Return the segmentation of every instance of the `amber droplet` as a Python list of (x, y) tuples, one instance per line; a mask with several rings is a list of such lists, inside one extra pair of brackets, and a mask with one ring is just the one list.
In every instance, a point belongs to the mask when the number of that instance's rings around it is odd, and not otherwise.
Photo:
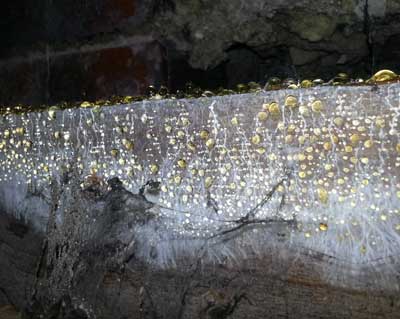
[(192, 151), (195, 151), (196, 150), (196, 146), (193, 142), (189, 142), (187, 145), (188, 149)]
[(372, 76), (371, 80), (375, 82), (381, 83), (384, 82), (396, 80), (398, 78), (397, 74), (390, 70), (380, 70)]
[(205, 186), (206, 188), (210, 188), (212, 186), (213, 182), (213, 178), (211, 177), (207, 177), (205, 180)]
[(114, 157), (117, 157), (119, 153), (120, 152), (116, 149), (112, 149), (111, 151), (111, 155)]
[(126, 139), (124, 139), (123, 138), (122, 143), (127, 150), (129, 150), (129, 151), (134, 149), (134, 144), (133, 142)]
[(209, 139), (206, 141), (206, 145), (208, 149), (212, 149), (215, 145), (215, 140), (213, 139)]
[(255, 135), (251, 138), (251, 142), (256, 145), (260, 143), (261, 141), (261, 136), (257, 134)]
[(256, 152), (261, 155), (265, 153), (266, 151), (266, 149), (262, 147), (261, 147), (257, 149), (256, 148)]
[(318, 194), (319, 201), (324, 204), (326, 204), (327, 203), (329, 199), (329, 195), (326, 189), (322, 188), (318, 188), (317, 192)]
[(184, 159), (179, 159), (177, 163), (179, 167), (183, 169), (187, 167), (187, 163), (186, 162)]
[(257, 115), (257, 117), (259, 121), (263, 121), (267, 120), (268, 116), (268, 113), (267, 113), (263, 111), (261, 113), (260, 111)]
[(200, 133), (200, 138), (205, 140), (208, 139), (209, 135), (209, 132), (206, 130), (201, 130)]
[(312, 103), (312, 110), (317, 113), (322, 112), (324, 108), (322, 102), (319, 100), (317, 100)]
[(373, 145), (373, 140), (370, 139), (364, 142), (364, 147), (369, 148), (371, 148)]
[(313, 86), (313, 82), (310, 80), (306, 79), (302, 81), (301, 82), (300, 84), (301, 88), (311, 88)]
[(92, 106), (92, 104), (90, 102), (86, 101), (83, 102), (79, 105), (83, 108), (87, 108)]
[(332, 143), (330, 142), (326, 142), (323, 144), (323, 148), (327, 151), (330, 151), (332, 148)]
[(151, 163), (150, 168), (151, 173), (156, 174), (159, 170), (159, 168), (157, 164), (152, 164)]
[(280, 111), (278, 103), (274, 102), (273, 102), (268, 105), (268, 110), (271, 115), (279, 115), (280, 113)]
[(322, 231), (327, 231), (328, 229), (328, 225), (325, 223), (320, 223), (319, 225), (319, 229)]
[(288, 95), (285, 100), (285, 106), (292, 108), (293, 108), (297, 107), (298, 103), (298, 101), (296, 97), (292, 95)]
[(360, 136), (357, 134), (352, 134), (350, 137), (350, 142), (354, 145), (356, 145), (360, 140)]

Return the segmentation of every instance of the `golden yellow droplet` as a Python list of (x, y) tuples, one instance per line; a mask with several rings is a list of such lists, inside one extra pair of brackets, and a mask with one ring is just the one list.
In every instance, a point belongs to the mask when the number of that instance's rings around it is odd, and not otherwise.
[(297, 107), (298, 103), (298, 101), (296, 97), (292, 95), (288, 95), (285, 100), (285, 106), (292, 108), (293, 108)]
[(259, 121), (263, 121), (267, 120), (268, 116), (268, 113), (267, 113), (263, 111), (261, 113), (260, 111), (257, 115), (257, 117)]
[(380, 216), (380, 218), (382, 221), (386, 221), (387, 219), (387, 215), (383, 214)]
[(342, 117), (336, 117), (334, 120), (334, 124), (337, 126), (341, 127), (344, 123), (344, 121)]
[(280, 113), (280, 109), (278, 103), (274, 102), (273, 102), (268, 105), (268, 110), (271, 115), (279, 115)]
[(79, 105), (83, 108), (87, 108), (92, 106), (92, 104), (90, 102), (86, 101), (83, 102)]
[(157, 164), (152, 164), (151, 163), (150, 168), (151, 173), (156, 174), (159, 170), (159, 168)]
[(300, 87), (303, 88), (311, 88), (313, 86), (313, 82), (310, 80), (306, 79), (302, 81), (301, 80)]
[(400, 155), (400, 144), (399, 142), (396, 146), (396, 150), (398, 154), (399, 153)]
[(181, 130), (180, 129), (177, 133), (177, 138), (182, 139), (185, 137), (185, 132)]
[(258, 148), (257, 147), (256, 152), (259, 153), (261, 155), (265, 153), (266, 151), (266, 149), (262, 147)]
[(353, 157), (350, 158), (350, 161), (354, 164), (355, 164), (359, 161), (358, 160), (357, 158), (353, 156)]
[(192, 151), (195, 151), (196, 150), (196, 146), (193, 142), (189, 142), (187, 145), (188, 149)]
[(329, 199), (329, 195), (326, 189), (322, 188), (318, 188), (317, 190), (319, 201), (324, 204), (326, 204), (327, 203)]
[(351, 153), (353, 151), (353, 147), (349, 145), (346, 145), (345, 148), (345, 152), (347, 153)]
[(311, 237), (311, 233), (309, 232), (305, 232), (305, 234), (304, 234), (306, 238), (310, 238)]
[(304, 171), (300, 171), (298, 174), (300, 178), (306, 178), (307, 175), (306, 174)]
[(367, 247), (364, 245), (363, 244), (360, 248), (360, 252), (363, 254), (365, 254), (367, 250)]
[(48, 113), (50, 119), (55, 119), (56, 117), (56, 111), (54, 110), (49, 110)]
[(319, 229), (322, 231), (327, 231), (328, 229), (328, 225), (325, 223), (320, 223), (319, 225)]
[(32, 142), (28, 140), (24, 141), (24, 144), (27, 149), (30, 149), (32, 146)]
[(236, 126), (240, 123), (239, 122), (237, 117), (233, 117), (231, 120), (231, 124), (235, 126)]
[(256, 145), (260, 143), (261, 141), (261, 136), (257, 134), (253, 136), (252, 135), (251, 142)]
[(209, 132), (206, 130), (201, 130), (200, 133), (200, 138), (204, 140), (208, 139), (209, 135)]
[(192, 193), (193, 189), (194, 188), (190, 185), (187, 185), (185, 189), (186, 189), (187, 192)]
[(361, 159), (361, 162), (364, 164), (368, 164), (369, 163), (369, 159), (365, 157)]
[(174, 177), (174, 182), (176, 185), (180, 185), (180, 184), (182, 180), (181, 176), (177, 175), (175, 176)]
[(184, 117), (182, 119), (181, 117), (181, 122), (183, 126), (189, 126), (190, 124), (190, 122), (188, 118)]
[(287, 135), (285, 138), (285, 143), (288, 144), (292, 143), (294, 139), (294, 136), (292, 135)]
[(176, 139), (175, 138), (171, 138), (169, 141), (170, 146), (171, 145), (175, 145), (176, 143)]
[(326, 142), (323, 144), (323, 148), (327, 151), (330, 151), (332, 148), (332, 143), (330, 142)]
[(205, 182), (205, 186), (206, 188), (210, 188), (212, 186), (213, 182), (213, 178), (211, 177), (206, 177)]
[(385, 121), (382, 117), (378, 117), (375, 121), (376, 126), (380, 128), (384, 128), (385, 126)]
[(354, 145), (356, 145), (360, 140), (360, 136), (357, 134), (352, 134), (350, 137), (350, 142)]
[(15, 132), (20, 135), (23, 135), (25, 133), (25, 129), (23, 127), (20, 127), (16, 128)]
[(312, 103), (311, 107), (313, 111), (318, 113), (323, 111), (324, 108), (322, 102), (319, 100), (317, 100)]
[(303, 135), (298, 138), (299, 144), (303, 145), (304, 143), (305, 145), (306, 140), (306, 136)]
[(183, 159), (179, 159), (177, 162), (178, 166), (183, 169), (187, 167), (187, 164), (185, 160)]
[(232, 190), (235, 190), (236, 188), (236, 183), (232, 182), (231, 182), (228, 187)]
[(122, 142), (124, 146), (127, 150), (133, 150), (134, 148), (134, 144), (133, 142), (126, 139), (123, 139)]
[(272, 153), (268, 155), (268, 159), (271, 161), (273, 161), (277, 160), (277, 156), (273, 153)]
[(299, 153), (298, 155), (298, 159), (299, 161), (303, 161), (306, 160), (306, 156), (302, 153)]
[(345, 180), (341, 178), (340, 177), (337, 181), (338, 185), (342, 185), (345, 184)]
[(208, 149), (212, 149), (215, 145), (215, 140), (213, 139), (209, 139), (206, 141), (206, 145)]
[(382, 82), (391, 81), (397, 79), (397, 74), (390, 70), (388, 70), (384, 69), (386, 70), (381, 70), (376, 73), (372, 76), (371, 80), (377, 82)]
[(111, 151), (111, 155), (114, 157), (117, 157), (119, 153), (120, 152), (116, 149), (112, 149)]
[(309, 114), (310, 113), (308, 108), (306, 108), (308, 107), (303, 105), (299, 107), (299, 113), (304, 116), (308, 116)]
[(126, 162), (125, 159), (121, 158), (118, 160), (118, 163), (121, 165), (125, 165)]
[(320, 136), (321, 134), (321, 129), (319, 128), (315, 128), (314, 127), (313, 132), (315, 136)]
[(395, 226), (395, 230), (400, 231), (400, 224), (398, 224)]
[(285, 123), (283, 122), (279, 122), (277, 126), (277, 127), (280, 131), (284, 131), (285, 127)]
[(165, 125), (165, 127), (164, 127), (166, 132), (169, 133), (173, 132), (172, 131), (172, 126), (170, 125)]
[(290, 124), (287, 129), (287, 132), (290, 133), (291, 133), (295, 132), (296, 128), (296, 125), (292, 124)]
[(364, 143), (364, 147), (369, 148), (371, 148), (372, 147), (374, 143), (373, 140), (369, 139), (370, 140), (366, 140)]
[(277, 189), (278, 192), (283, 193), (285, 191), (285, 187), (283, 185), (279, 185)]

